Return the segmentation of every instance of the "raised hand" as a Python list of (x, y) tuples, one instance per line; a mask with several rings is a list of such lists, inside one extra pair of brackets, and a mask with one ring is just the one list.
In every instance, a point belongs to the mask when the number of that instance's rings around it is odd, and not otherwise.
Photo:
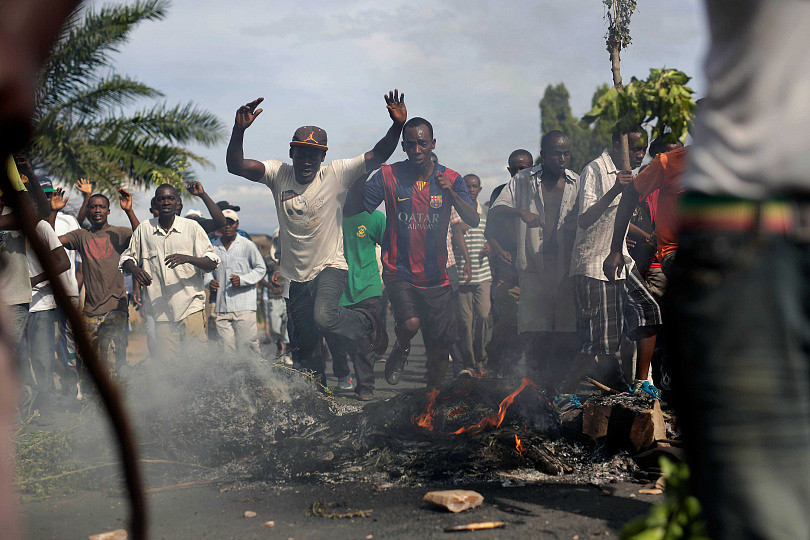
[(75, 187), (79, 192), (83, 193), (85, 197), (89, 197), (92, 193), (93, 190), (91, 182), (88, 180), (83, 178), (79, 178), (75, 185)]
[(264, 109), (255, 109), (265, 98), (261, 97), (242, 106), (237, 110), (236, 114), (234, 127), (241, 130), (244, 130), (248, 128), (263, 110)]
[(393, 121), (400, 124), (404, 124), (407, 119), (407, 110), (404, 101), (404, 93), (400, 94), (397, 88), (393, 91), (389, 92), (389, 94), (384, 96), (386, 102), (389, 115)]
[(191, 181), (186, 187), (189, 193), (195, 196), (200, 197), (205, 193), (204, 189), (201, 183), (197, 181)]
[(50, 200), (50, 206), (52, 211), (57, 212), (63, 209), (66, 205), (69, 198), (64, 196), (65, 193), (63, 188), (60, 187), (55, 189)]
[(618, 187), (622, 189), (633, 180), (633, 175), (631, 171), (627, 170), (623, 170), (618, 173), (614, 186)]
[(126, 212), (132, 210), (132, 197), (130, 193), (122, 188), (118, 188), (119, 199), (119, 203), (122, 210)]

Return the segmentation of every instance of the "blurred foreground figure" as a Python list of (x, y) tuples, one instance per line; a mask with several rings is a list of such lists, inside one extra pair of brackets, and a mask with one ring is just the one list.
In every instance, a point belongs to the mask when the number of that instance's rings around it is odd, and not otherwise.
[[(70, 12), (80, 3), (76, 0), (6, 0), (0, 7), (0, 158), (25, 144), (28, 137), (28, 128), (34, 107), (37, 74), (60, 27)], [(20, 538), (20, 524), (12, 488), (12, 470), (10, 457), (12, 450), (11, 426), (14, 412), (16, 378), (11, 367), (13, 360), (13, 339), (8, 332), (13, 328), (4, 312), (0, 316), (0, 414), (0, 529), (4, 538)]]
[(706, 64), (709, 87), (695, 127), (695, 139), (684, 184), (679, 247), (664, 302), (668, 335), (666, 340), (673, 363), (678, 402), (697, 494), (702, 500), (712, 539), (772, 538), (810, 538), (810, 302), (810, 146), (804, 133), (810, 120), (810, 1), (718, 0), (707, 2), (712, 41)]

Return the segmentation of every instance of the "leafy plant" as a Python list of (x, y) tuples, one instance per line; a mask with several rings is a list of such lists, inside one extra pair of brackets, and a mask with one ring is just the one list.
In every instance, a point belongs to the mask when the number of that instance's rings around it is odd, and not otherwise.
[(664, 501), (651, 507), (649, 513), (626, 524), (619, 536), (624, 540), (676, 540), (681, 539), (708, 540), (705, 530), (705, 524), (702, 518), (700, 501), (689, 493), (689, 466), (684, 463), (674, 463), (662, 456), (659, 462), (665, 481)]
[(694, 91), (686, 85), (690, 78), (684, 72), (674, 69), (650, 69), (650, 74), (646, 81), (633, 77), (629, 84), (624, 86), (624, 91), (620, 92), (614, 87), (603, 94), (591, 110), (583, 118), (583, 123), (589, 125), (594, 123), (607, 125), (611, 132), (615, 130), (625, 132), (637, 125), (652, 123), (652, 138), (663, 136), (671, 140), (685, 141), (695, 104), (692, 98)]
[(151, 184), (156, 174), (169, 178), (194, 179), (194, 171), (187, 165), (192, 162), (205, 166), (211, 163), (187, 148), (188, 144), (214, 145), (224, 137), (224, 126), (216, 116), (190, 103), (173, 105), (158, 102), (133, 111), (134, 105), (143, 100), (153, 101), (163, 95), (159, 90), (114, 71), (114, 55), (126, 42), (132, 30), (141, 22), (164, 19), (170, 5), (167, 0), (137, 0), (128, 4), (105, 5), (97, 9), (80, 10), (74, 13), (54, 47), (40, 77), (33, 139), (28, 152), (35, 167), (67, 183), (81, 177), (92, 179), (100, 192), (112, 193), (122, 184), (129, 183), (145, 187)]

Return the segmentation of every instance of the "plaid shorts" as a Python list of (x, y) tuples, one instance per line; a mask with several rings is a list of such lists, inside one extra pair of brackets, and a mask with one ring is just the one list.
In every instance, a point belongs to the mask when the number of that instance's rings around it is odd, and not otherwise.
[(642, 283), (642, 279), (634, 267), (626, 279), (611, 282), (599, 280), (580, 275), (574, 276), (575, 304), (577, 315), (577, 333), (580, 344), (580, 353), (616, 356), (619, 351), (622, 335), (626, 334), (631, 340), (635, 338), (639, 328), (662, 325), (661, 311), (656, 301)]

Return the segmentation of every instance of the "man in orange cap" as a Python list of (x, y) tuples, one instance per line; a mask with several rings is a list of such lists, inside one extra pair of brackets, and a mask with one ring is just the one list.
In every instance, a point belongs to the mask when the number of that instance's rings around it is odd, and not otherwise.
[(322, 167), (328, 149), (326, 132), (317, 126), (304, 126), (296, 130), (289, 147), (292, 165), (275, 160), (259, 161), (244, 158), (243, 149), (244, 132), (263, 110), (257, 108), (264, 98), (259, 98), (238, 109), (226, 157), (229, 172), (268, 186), (273, 194), (279, 222), (282, 252), (279, 274), (290, 282), (284, 295), (287, 299), (289, 312), (295, 328), (302, 367), (316, 372), (325, 386), (325, 366), (320, 351), (321, 335), (331, 340), (347, 341), (356, 347), (362, 339), (370, 339), (376, 352), (386, 352), (388, 337), (377, 313), (369, 310), (349, 309), (338, 305), (348, 278), (348, 268), (343, 252), (342, 212), (347, 192), (353, 184), (381, 165), (394, 151), (407, 116), (404, 95), (395, 90), (385, 96), (389, 116), (393, 122), (387, 133), (371, 150), (352, 159), (336, 160)]

